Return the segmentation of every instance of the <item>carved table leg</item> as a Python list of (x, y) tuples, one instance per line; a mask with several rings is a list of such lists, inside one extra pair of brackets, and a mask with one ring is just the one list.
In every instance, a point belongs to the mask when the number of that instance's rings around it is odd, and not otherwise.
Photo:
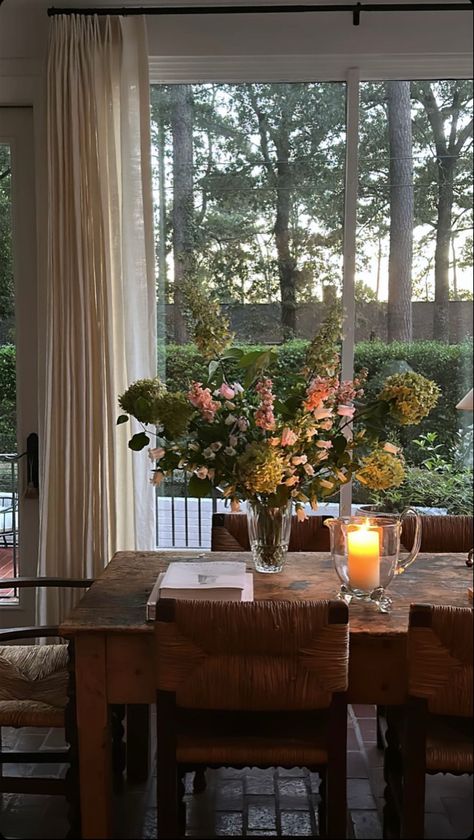
[(75, 673), (74, 644), (71, 639), (68, 643), (68, 670), (67, 703), (65, 709), (65, 738), (69, 746), (68, 758), (70, 762), (66, 774), (66, 798), (68, 805), (68, 816), (69, 828), (67, 838), (81, 838), (81, 823), (79, 789), (79, 767), (78, 744), (76, 716)]
[(130, 704), (126, 706), (127, 736), (127, 781), (132, 784), (145, 782), (148, 779), (150, 758), (150, 707), (146, 704)]
[(123, 785), (123, 775), (126, 764), (126, 746), (124, 740), (125, 728), (124, 730), (125, 704), (115, 704), (111, 706), (110, 715), (112, 738), (112, 753), (113, 777), (114, 791), (119, 792)]
[(399, 740), (396, 728), (391, 717), (391, 711), (387, 708), (387, 728), (385, 734), (386, 746), (384, 756), (384, 777), (385, 781), (384, 798), (385, 802), (383, 810), (383, 834), (384, 840), (389, 840), (400, 837), (400, 812), (402, 789), (402, 764)]

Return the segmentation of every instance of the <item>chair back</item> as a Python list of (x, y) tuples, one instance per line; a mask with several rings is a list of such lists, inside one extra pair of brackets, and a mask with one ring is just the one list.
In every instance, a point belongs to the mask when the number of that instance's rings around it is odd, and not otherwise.
[[(471, 516), (453, 515), (427, 515), (422, 517), (422, 530), (421, 551), (434, 553), (467, 552), (473, 547), (473, 520)], [(413, 543), (416, 523), (414, 517), (408, 516), (404, 518), (401, 541), (407, 550), (411, 550)]]
[(178, 601), (164, 599), (158, 603), (155, 638), (158, 691), (175, 692), (177, 706), (196, 709), (247, 710), (308, 710), (329, 708), (334, 692), (346, 692), (348, 681), (349, 631), (347, 606), (339, 601), (298, 602), (272, 601), (240, 602)]
[(410, 610), (408, 638), (408, 694), (413, 697), (417, 697), (425, 699), (429, 711), (434, 714), (470, 717), (473, 713), (473, 612), (471, 608), (427, 605), (411, 605)]
[[(250, 547), (246, 514), (241, 513), (227, 514), (218, 513), (213, 515), (211, 535), (211, 551), (249, 551)], [(300, 523), (295, 515), (292, 519), (289, 546), (289, 551), (330, 551), (330, 535), (328, 530), (324, 525), (324, 517), (312, 516)]]

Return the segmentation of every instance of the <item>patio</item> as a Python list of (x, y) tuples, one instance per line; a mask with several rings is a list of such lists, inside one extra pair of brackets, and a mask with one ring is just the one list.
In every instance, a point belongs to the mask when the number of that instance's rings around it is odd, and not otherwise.
[[(318, 779), (302, 770), (238, 771), (224, 769), (207, 773), (207, 790), (199, 795), (191, 795), (191, 777), (187, 776), (187, 836), (206, 838), (217, 836), (261, 837), (265, 836), (288, 837), (316, 836), (317, 830)], [(375, 706), (355, 705), (349, 708), (348, 733), (348, 781), (349, 837), (371, 840), (382, 838), (383, 778), (383, 752), (376, 747)], [(433, 840), (466, 838), (472, 835), (472, 778), (448, 775), (428, 776), (426, 802), (425, 837)], [(27, 837), (31, 840), (63, 837), (67, 830), (67, 806), (63, 797), (25, 796), (4, 793), (0, 813), (0, 829), (6, 836)], [(121, 838), (156, 838), (155, 779), (153, 775), (146, 785), (125, 787), (125, 795), (116, 800), (114, 806), (120, 813)], [(15, 729), (4, 729), (4, 746), (26, 749), (60, 747), (64, 742), (61, 730), (25, 730), (19, 734)], [(28, 775), (44, 772), (44, 768), (31, 765), (21, 770)], [(247, 792), (251, 783), (252, 794)]]

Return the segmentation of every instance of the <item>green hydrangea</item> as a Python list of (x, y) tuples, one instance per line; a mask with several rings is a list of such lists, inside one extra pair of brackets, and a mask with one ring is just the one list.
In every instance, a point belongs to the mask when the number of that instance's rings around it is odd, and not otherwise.
[(187, 430), (191, 418), (195, 410), (188, 401), (185, 394), (181, 392), (169, 393), (155, 399), (155, 406), (157, 421), (163, 428), (164, 436), (170, 440), (181, 437)]
[(381, 391), (378, 396), (381, 400), (391, 403), (391, 409), (397, 421), (402, 425), (418, 424), (432, 409), (437, 404), (441, 391), (436, 383), (415, 372), (407, 372), (395, 374), (387, 378)]
[(148, 424), (155, 424), (158, 422), (157, 403), (166, 392), (166, 386), (158, 377), (151, 379), (142, 379), (132, 383), (124, 393), (118, 397), (118, 401), (121, 408), (128, 414), (134, 417), (140, 422)]
[(259, 443), (255, 442), (249, 445), (239, 460), (238, 467), (239, 479), (249, 493), (256, 494), (268, 495), (276, 492), (277, 488), (283, 481), (284, 461), (280, 453), (274, 448), (263, 442)]
[(362, 459), (360, 468), (357, 471), (355, 477), (362, 483), (374, 490), (383, 490), (393, 487), (399, 487), (403, 482), (405, 475), (404, 465), (401, 459), (395, 455), (386, 451), (378, 449)]

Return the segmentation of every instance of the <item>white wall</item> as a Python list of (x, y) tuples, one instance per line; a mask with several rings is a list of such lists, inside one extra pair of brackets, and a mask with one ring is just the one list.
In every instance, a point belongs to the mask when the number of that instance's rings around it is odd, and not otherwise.
[[(470, 12), (427, 12), (362, 13), (360, 26), (353, 27), (351, 14), (346, 12), (311, 14), (277, 14), (176, 16), (149, 16), (149, 41), (151, 55), (219, 55), (344, 54), (353, 56), (371, 54), (470, 54), (472, 50), (472, 16)], [(46, 51), (48, 21), (45, 10), (51, 5), (66, 7), (136, 5), (197, 5), (236, 4), (239, 0), (182, 0), (108, 0), (95, 3), (91, 0), (44, 0), (5, 0), (0, 9), (0, 59), (40, 59)]]

